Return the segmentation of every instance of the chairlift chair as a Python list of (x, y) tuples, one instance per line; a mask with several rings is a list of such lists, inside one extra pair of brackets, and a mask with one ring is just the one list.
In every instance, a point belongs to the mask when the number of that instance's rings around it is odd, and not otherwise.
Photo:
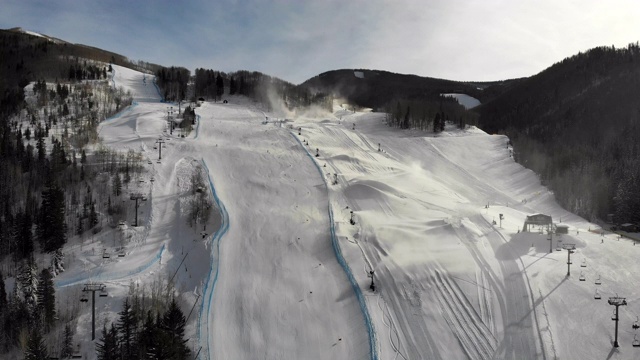
[(83, 292), (82, 296), (81, 297), (80, 302), (88, 302), (88, 299), (85, 293)]
[(583, 259), (580, 266), (582, 267), (586, 267), (587, 266), (586, 263), (586, 259)]
[(633, 323), (632, 327), (634, 330), (638, 330), (640, 327), (640, 317), (637, 316), (637, 318), (635, 322)]
[(579, 279), (579, 281), (586, 281), (586, 279), (584, 273), (581, 271)]
[(595, 296), (594, 294), (594, 299), (599, 300), (601, 299), (601, 296), (597, 289), (596, 288)]
[(110, 258), (110, 254), (105, 251), (104, 253), (103, 251), (103, 259), (108, 259)]
[(152, 163), (151, 159), (150, 161), (149, 159), (148, 164), (151, 165)]
[(601, 279), (599, 274), (595, 282), (595, 285), (601, 285)]
[(640, 340), (636, 339), (637, 335), (634, 334), (634, 339), (632, 343), (632, 346), (635, 347), (640, 347)]
[(616, 311), (615, 308), (611, 317), (611, 320), (616, 321), (617, 319), (616, 315)]
[(107, 291), (103, 289), (101, 291), (100, 289), (99, 297), (107, 297), (108, 295)]

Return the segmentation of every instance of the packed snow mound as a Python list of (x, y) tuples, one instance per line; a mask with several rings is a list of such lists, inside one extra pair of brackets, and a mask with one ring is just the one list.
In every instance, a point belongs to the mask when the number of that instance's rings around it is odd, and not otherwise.
[(452, 93), (448, 93), (446, 94), (442, 94), (443, 96), (452, 97), (456, 99), (459, 103), (467, 109), (471, 109), (480, 105), (481, 104), (479, 100), (475, 98), (465, 94)]

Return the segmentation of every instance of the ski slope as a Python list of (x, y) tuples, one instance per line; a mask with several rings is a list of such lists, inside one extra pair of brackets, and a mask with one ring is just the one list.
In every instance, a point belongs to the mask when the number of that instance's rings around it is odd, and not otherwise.
[[(68, 246), (78, 260), (56, 280), (60, 289), (71, 289), (87, 280), (98, 279), (108, 284), (111, 293), (103, 308), (106, 318), (115, 318), (132, 281), (140, 286), (160, 276), (175, 276), (176, 288), (182, 295), (185, 314), (193, 304), (198, 314), (189, 317), (189, 346), (204, 359), (580, 359), (591, 358), (632, 359), (640, 357), (640, 349), (631, 347), (635, 332), (630, 326), (640, 313), (640, 289), (632, 286), (640, 274), (637, 263), (640, 247), (618, 235), (599, 232), (597, 226), (561, 209), (533, 173), (512, 161), (507, 137), (489, 135), (473, 127), (463, 131), (450, 129), (438, 135), (387, 127), (383, 114), (365, 112), (351, 113), (337, 107), (333, 113), (287, 116), (293, 120), (282, 123), (263, 120), (286, 117), (277, 111), (266, 113), (245, 98), (231, 97), (228, 104), (206, 102), (197, 109), (198, 127), (186, 139), (165, 133), (166, 105), (149, 91), (149, 79), (134, 71), (116, 68), (114, 82), (128, 85), (138, 103), (101, 124), (99, 131), (105, 145), (122, 150), (135, 149), (151, 160), (143, 179), (127, 190), (148, 193), (139, 227), (128, 226), (131, 235), (126, 257), (104, 260), (89, 250), (98, 243), (109, 247), (112, 236)], [(218, 210), (207, 226), (205, 240), (200, 237), (201, 227), (189, 228), (184, 201), (191, 173), (199, 166), (206, 170)], [(521, 232), (525, 216), (542, 212), (570, 227), (560, 242), (576, 244), (571, 273), (567, 278), (567, 251), (554, 251), (559, 238), (554, 235), (551, 253), (546, 234)], [(616, 294), (627, 297), (628, 306), (620, 308), (620, 348), (612, 348), (613, 324), (607, 298)], [(153, 146), (160, 135), (166, 140), (160, 163)], [(79, 335), (87, 334), (87, 312), (79, 320)], [(371, 270), (376, 289), (369, 290)], [(592, 297), (597, 288), (603, 299)]]

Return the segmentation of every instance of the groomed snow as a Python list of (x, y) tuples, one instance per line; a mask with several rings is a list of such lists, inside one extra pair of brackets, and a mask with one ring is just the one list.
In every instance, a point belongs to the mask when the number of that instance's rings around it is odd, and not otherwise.
[[(464, 131), (448, 129), (441, 135), (388, 128), (383, 114), (337, 110), (326, 114), (287, 116), (293, 122), (264, 122), (264, 118), (285, 118), (284, 113), (264, 113), (245, 98), (229, 97), (229, 104), (207, 103), (196, 110), (199, 117), (196, 131), (186, 138), (168, 135), (160, 164), (153, 146), (165, 127), (167, 106), (151, 95), (141, 73), (117, 68), (115, 81), (128, 85), (139, 103), (100, 125), (100, 135), (106, 145), (119, 149), (135, 149), (151, 160), (144, 182), (131, 187), (148, 195), (138, 229), (129, 226), (131, 238), (125, 257), (104, 261), (90, 249), (112, 242), (111, 236), (68, 246), (74, 257), (69, 270), (56, 278), (60, 289), (75, 289), (75, 297), (82, 282), (92, 277), (107, 282), (111, 296), (101, 304), (101, 316), (114, 318), (132, 281), (142, 287), (158, 277), (176, 276), (176, 288), (181, 292), (185, 314), (194, 303), (199, 314), (190, 316), (188, 334), (192, 349), (205, 359), (533, 359), (638, 358), (640, 349), (630, 347), (635, 333), (630, 326), (640, 312), (637, 263), (640, 247), (613, 234), (593, 233), (597, 226), (561, 209), (533, 173), (512, 161), (505, 136), (492, 136), (472, 127)], [(207, 239), (201, 240), (202, 229), (187, 226), (183, 198), (188, 195), (189, 176), (199, 165), (207, 170), (223, 215), (212, 218), (207, 227)], [(562, 242), (576, 245), (570, 277), (566, 277), (567, 251), (555, 251), (556, 235), (551, 254), (546, 234), (520, 232), (526, 215), (544, 213), (569, 226), (569, 234), (562, 237)], [(629, 305), (620, 309), (620, 348), (612, 349), (613, 324), (607, 298), (616, 294), (627, 297)], [(80, 320), (78, 337), (88, 337), (90, 316), (86, 307)], [(349, 269), (341, 268), (332, 243), (332, 232)], [(367, 306), (364, 312), (349, 279), (351, 273)], [(86, 358), (94, 358), (91, 342), (84, 342)], [(369, 290), (369, 271), (374, 270), (375, 293)], [(365, 317), (371, 317), (373, 334), (366, 328)], [(597, 288), (603, 300), (593, 300)], [(593, 284), (599, 274), (603, 284)], [(582, 271), (587, 281), (578, 281)]]

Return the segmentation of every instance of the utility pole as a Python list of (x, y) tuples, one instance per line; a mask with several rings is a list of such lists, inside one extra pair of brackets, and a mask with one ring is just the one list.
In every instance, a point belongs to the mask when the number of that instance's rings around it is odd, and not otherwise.
[(552, 232), (550, 226), (548, 229), (548, 240), (550, 244), (550, 249), (549, 253), (551, 253), (553, 252), (552, 241)]
[(138, 227), (138, 214), (139, 200), (145, 201), (147, 200), (146, 196), (145, 196), (140, 193), (131, 193), (130, 195), (130, 199), (133, 200), (135, 200), (135, 224), (134, 226)]
[[(107, 297), (106, 289), (105, 291), (106, 286), (101, 283), (89, 283), (84, 286), (83, 292), (92, 292), (92, 341), (95, 340), (95, 292), (100, 290), (100, 297)], [(87, 302), (88, 300), (84, 294), (80, 301), (83, 302)]]
[(568, 268), (567, 275), (565, 276), (569, 277), (570, 275), (570, 265), (572, 264), (570, 255), (575, 252), (575, 244), (564, 244), (563, 247), (566, 251), (567, 249), (568, 258), (567, 262)]
[(502, 221), (504, 218), (502, 212), (500, 215), (499, 213), (500, 227), (501, 229), (502, 227)]
[(618, 334), (619, 310), (619, 306), (623, 306), (627, 305), (626, 298), (616, 296), (614, 297), (610, 297), (608, 301), (609, 305), (615, 306), (615, 313), (612, 319), (615, 323), (615, 330), (614, 347), (619, 347), (618, 338)]
[(159, 138), (156, 142), (157, 145), (158, 143), (159, 155), (159, 160), (161, 160), (162, 159), (161, 154), (162, 145), (166, 142), (161, 138)]

